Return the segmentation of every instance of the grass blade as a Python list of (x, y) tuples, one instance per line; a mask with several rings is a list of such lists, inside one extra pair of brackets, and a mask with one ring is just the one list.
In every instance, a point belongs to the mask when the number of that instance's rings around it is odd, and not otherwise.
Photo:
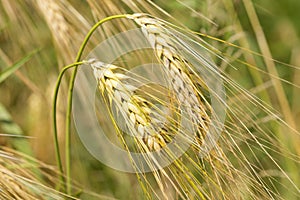
[(10, 75), (11, 75), (28, 61), (30, 60), (30, 58), (39, 50), (35, 50), (33, 51), (23, 58), (10, 67), (7, 68), (3, 70), (0, 74), (0, 83), (7, 79)]

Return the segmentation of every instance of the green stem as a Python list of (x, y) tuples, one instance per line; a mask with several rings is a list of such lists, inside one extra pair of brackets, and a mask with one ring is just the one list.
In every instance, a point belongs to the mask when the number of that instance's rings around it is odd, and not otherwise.
[[(66, 181), (67, 189), (67, 194), (71, 195), (71, 180), (70, 161), (71, 157), (70, 152), (71, 147), (70, 140), (71, 119), (72, 99), (73, 91), (75, 79), (77, 72), (78, 67), (75, 67), (69, 83), (68, 98), (68, 104), (66, 115), (66, 134), (65, 132), (66, 138), (65, 152), (66, 154), (66, 171), (67, 183)], [(76, 58), (75, 62), (79, 62), (79, 60), (80, 60), (84, 50), (90, 38), (97, 28), (104, 23), (113, 19), (124, 18), (125, 18), (129, 15), (124, 14), (122, 15), (116, 15), (108, 17), (100, 21), (94, 25), (86, 36), (81, 46)]]
[[(76, 62), (78, 63), (74, 63), (63, 68), (58, 77), (55, 88), (53, 102), (52, 117), (54, 130), (54, 139), (56, 155), (57, 164), (59, 168), (60, 174), (60, 178), (61, 182), (65, 182), (65, 179), (63, 175), (63, 170), (61, 158), (60, 153), (58, 138), (57, 125), (56, 113), (58, 93), (62, 78), (66, 70), (68, 70), (68, 69), (84, 63), (85, 62)], [(58, 188), (59, 190), (60, 185), (59, 183)]]

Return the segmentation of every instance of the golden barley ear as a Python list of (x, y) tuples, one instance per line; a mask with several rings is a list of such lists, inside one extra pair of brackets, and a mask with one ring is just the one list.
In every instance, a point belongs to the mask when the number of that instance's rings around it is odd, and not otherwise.
[(172, 38), (175, 36), (169, 31), (168, 31), (163, 22), (150, 16), (146, 14), (135, 14), (130, 16), (141, 28), (145, 36), (148, 40), (156, 55), (156, 56), (160, 62), (165, 68), (167, 75), (171, 81), (172, 88), (175, 92), (178, 98), (180, 103), (188, 107), (188, 114), (192, 116), (193, 123), (198, 126), (197, 134), (201, 139), (205, 136), (208, 131), (208, 127), (210, 123), (210, 118), (209, 114), (211, 109), (210, 105), (207, 101), (202, 92), (198, 89), (198, 85), (195, 83), (201, 84), (201, 87), (206, 87), (205, 83), (198, 81), (197, 83), (192, 75), (195, 74), (191, 63), (182, 55), (178, 49), (178, 44), (176, 44)]
[(99, 61), (94, 61), (90, 64), (93, 69), (95, 78), (97, 79), (99, 89), (102, 94), (106, 93), (111, 106), (115, 106), (118, 113), (124, 117), (127, 124), (127, 130), (133, 132), (132, 135), (136, 137), (139, 143), (146, 148), (145, 151), (154, 150), (158, 150), (162, 147), (165, 146), (166, 142), (160, 134), (156, 133), (157, 129), (154, 129), (153, 122), (159, 120), (155, 118), (159, 115), (152, 110), (153, 104), (135, 93), (136, 87), (125, 83), (122, 81), (129, 79), (130, 77), (124, 74), (115, 72), (116, 69), (120, 68), (114, 65), (110, 64), (106, 64)]

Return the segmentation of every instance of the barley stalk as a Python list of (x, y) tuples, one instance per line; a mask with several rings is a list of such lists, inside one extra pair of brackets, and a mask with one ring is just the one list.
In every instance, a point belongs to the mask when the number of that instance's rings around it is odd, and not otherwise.
[[(212, 109), (199, 89), (199, 79), (195, 79), (190, 60), (180, 53), (184, 47), (175, 42), (177, 36), (168, 31), (170, 26), (161, 20), (150, 16), (135, 14), (131, 17), (138, 25), (143, 27), (145, 38), (151, 44), (158, 59), (164, 67), (178, 103), (186, 108), (198, 130), (189, 140), (198, 140), (189, 151), (179, 159), (174, 159), (174, 163), (162, 170), (154, 171), (152, 175), (140, 175), (144, 182), (143, 188), (145, 195), (141, 199), (266, 199), (298, 199), (300, 195), (298, 176), (299, 158), (293, 151), (299, 149), (297, 144), (299, 132), (294, 131), (293, 118), (297, 119), (297, 101), (288, 102), (295, 105), (292, 116), (285, 101), (291, 97), (297, 98), (299, 83), (289, 81), (290, 74), (299, 74), (299, 69), (273, 60), (272, 56), (283, 56), (299, 42), (298, 38), (292, 34), (294, 27), (289, 28), (289, 16), (284, 16), (283, 28), (276, 23), (264, 23), (267, 27), (271, 24), (277, 34), (275, 42), (272, 31), (261, 30), (255, 9), (262, 9), (259, 7), (251, 8), (251, 1), (190, 1), (186, 4), (179, 0), (179, 4), (184, 4), (190, 9), (184, 9), (172, 2), (154, 1), (159, 5), (168, 5), (170, 15), (150, 0), (107, 0), (99, 1), (91, 0), (79, 2), (62, 0), (37, 0), (17, 1), (2, 0), (1, 15), (0, 19), (2, 32), (1, 47), (13, 60), (32, 49), (49, 45), (47, 29), (43, 28), (48, 25), (58, 51), (58, 56), (62, 56), (64, 64), (72, 62), (83, 36), (88, 30), (85, 23), (78, 18), (91, 17), (97, 20), (113, 14), (143, 12), (165, 19), (180, 19), (180, 23), (198, 31), (200, 26), (201, 36), (206, 38), (218, 50), (223, 52), (217, 54), (227, 58), (217, 59), (218, 67), (229, 76), (222, 78), (226, 83), (228, 108), (226, 123), (217, 147), (206, 157), (200, 159), (196, 156), (203, 139), (209, 132)], [(118, 111), (128, 122), (127, 127), (134, 137), (141, 152), (152, 152), (166, 149), (178, 125), (171, 119), (165, 125), (156, 122), (167, 115), (160, 112), (151, 101), (133, 92), (135, 88), (127, 88), (127, 77), (123, 75), (102, 83), (104, 96), (109, 98), (110, 107), (117, 106)], [(28, 163), (18, 162), (13, 164), (5, 159), (0, 159), (0, 199), (53, 199), (50, 195), (53, 190), (35, 193), (30, 190), (32, 184), (24, 184), (24, 179), (20, 179), (20, 170), (28, 171)], [(24, 102), (22, 96), (29, 93), (21, 91), (17, 87), (6, 95), (0, 95), (18, 119), (33, 119), (36, 132), (39, 137), (38, 146), (42, 147), (46, 144), (50, 148), (47, 131), (48, 117), (41, 119), (42, 114), (34, 118), (35, 113), (26, 110), (27, 102), (37, 110), (37, 102), (30, 99)], [(44, 64), (38, 69), (24, 71), (30, 78), (45, 77), (46, 82), (57, 62), (56, 57), (52, 55), (53, 49), (49, 48), (46, 59), (42, 57), (36, 60)], [(77, 156), (81, 156), (81, 148), (74, 143), (72, 162), (74, 179), (77, 175), (82, 183), (88, 182), (85, 188), (99, 182), (99, 180), (90, 179), (89, 175), (95, 173), (95, 166), (86, 167), (86, 175), (75, 173), (82, 170), (81, 162), (77, 162)], [(128, 30), (133, 23), (124, 21), (103, 26), (99, 32), (106, 37), (117, 32)], [(115, 179), (118, 189), (113, 186), (97, 188), (97, 192), (113, 193), (118, 198), (128, 198), (123, 196), (125, 190), (118, 184), (125, 173)], [(251, 41), (249, 46), (239, 40), (231, 40), (238, 34), (248, 30), (247, 23), (251, 23), (257, 36), (256, 41), (244, 34), (240, 38)], [(254, 97), (257, 89), (262, 90), (268, 99), (269, 106)], [(254, 70), (259, 81), (251, 85), (251, 78), (247, 79), (238, 76), (249, 76), (248, 69)], [(50, 162), (50, 154), (42, 154), (45, 150), (33, 145), (41, 158)], [(45, 22), (32, 12), (33, 4), (37, 5), (38, 10), (44, 15)], [(282, 46), (283, 51), (271, 49), (274, 54), (268, 53), (268, 45), (265, 40), (265, 35), (271, 47)], [(14, 83), (13, 79), (1, 86), (4, 94)], [(248, 50), (257, 44), (263, 49), (261, 54)], [(241, 16), (242, 26), (238, 31), (230, 28), (236, 24)], [(79, 15), (72, 15), (74, 8), (67, 6), (69, 2), (79, 9)], [(45, 180), (55, 183), (60, 182), (50, 174)], [(244, 6), (247, 12), (240, 16), (236, 9)], [(121, 91), (109, 89), (115, 80)], [(217, 26), (208, 25), (203, 16), (212, 20)], [(101, 177), (114, 176), (106, 171), (101, 172)], [(115, 75), (119, 73), (119, 67), (110, 71)], [(128, 97), (128, 101), (120, 102), (120, 96)], [(92, 162), (79, 159), (84, 164), (91, 166)], [(127, 187), (134, 191), (135, 185), (127, 183)], [(43, 65), (52, 70), (42, 73)], [(167, 152), (170, 160), (175, 157), (171, 152)], [(14, 96), (18, 97), (18, 103), (5, 101), (15, 100)], [(171, 104), (171, 109), (177, 114), (175, 105)], [(277, 99), (282, 107), (277, 111)], [(207, 34), (222, 38), (226, 41), (206, 35)], [(234, 81), (243, 83), (244, 89)], [(48, 107), (40, 111), (47, 114)], [(287, 83), (280, 89), (281, 81)], [(152, 181), (154, 176), (159, 188)], [(278, 75), (276, 69), (283, 68)], [(228, 3), (231, 10), (224, 8)], [(249, 22), (244, 18), (244, 14), (248, 16)], [(25, 113), (18, 109), (25, 107)], [(113, 48), (118, 48), (118, 44), (113, 44)], [(100, 64), (103, 69), (108, 64)], [(281, 114), (287, 123), (280, 119)], [(284, 42), (288, 36), (290, 42)], [(140, 56), (140, 61), (147, 60)], [(152, 160), (151, 156), (144, 159)], [(274, 82), (274, 87), (268, 83)], [(179, 132), (185, 137), (191, 137)], [(42, 138), (48, 138), (43, 143)], [(38, 82), (39, 88), (43, 85)], [(76, 154), (78, 148), (80, 155)]]

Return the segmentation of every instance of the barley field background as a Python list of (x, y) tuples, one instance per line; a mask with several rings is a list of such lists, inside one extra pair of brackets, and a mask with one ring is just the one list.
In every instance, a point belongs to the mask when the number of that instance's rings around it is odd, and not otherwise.
[[(231, 0), (128, 0), (0, 0), (0, 6), (0, 199), (289, 199), (293, 200), (300, 199), (300, 33), (300, 1), (290, 0), (283, 1)], [(56, 111), (58, 134), (58, 144), (55, 143), (53, 135), (53, 97), (57, 79), (64, 66), (74, 63), (81, 44), (89, 31), (95, 23), (109, 16), (135, 13), (146, 13), (201, 34), (197, 35), (217, 51), (213, 60), (228, 80), (225, 84), (227, 103), (232, 110), (227, 116), (225, 123), (226, 131), (219, 144), (220, 152), (216, 151), (206, 160), (197, 160), (195, 170), (187, 163), (181, 170), (187, 174), (192, 173), (197, 180), (195, 188), (201, 188), (198, 195), (192, 192), (186, 196), (190, 182), (181, 175), (175, 176), (173, 188), (181, 187), (182, 191), (164, 189), (156, 178), (148, 174), (139, 179), (136, 174), (117, 171), (100, 162), (91, 155), (81, 141), (72, 122), (68, 133), (68, 120), (66, 116), (68, 109), (68, 90), (72, 72), (68, 70), (61, 82)], [(123, 18), (111, 20), (100, 26), (90, 39), (83, 54), (83, 59), (102, 41), (115, 34), (138, 27), (132, 20)], [(118, 60), (115, 64), (123, 65), (142, 62), (147, 58), (143, 54), (135, 60)], [(55, 145), (59, 145), (62, 164), (61, 169), (57, 162)], [(217, 162), (222, 158), (231, 165)], [(223, 171), (221, 166), (230, 166), (228, 170)], [(170, 167), (168, 173), (175, 173)]]

